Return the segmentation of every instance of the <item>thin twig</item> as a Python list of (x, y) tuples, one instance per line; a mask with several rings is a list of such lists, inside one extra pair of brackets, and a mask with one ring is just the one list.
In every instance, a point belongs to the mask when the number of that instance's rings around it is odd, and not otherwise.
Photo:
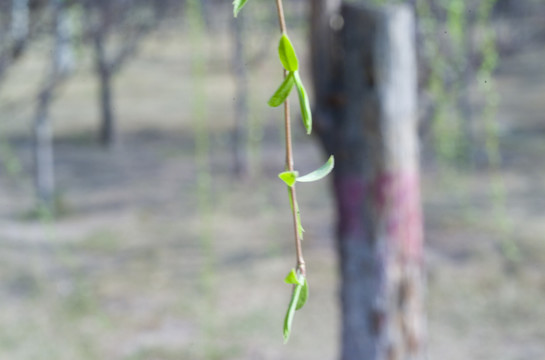
[(282, 0), (276, 0), (277, 10), (280, 29), (282, 33), (286, 33), (286, 26), (284, 13), (283, 8)]
[[(297, 210), (297, 202), (295, 184), (293, 184), (289, 189), (292, 201), (292, 210), (294, 229), (297, 267), (296, 268), (301, 275), (305, 276), (306, 272), (305, 262), (303, 257), (301, 239), (299, 236)], [(284, 105), (284, 115), (286, 150), (286, 167), (288, 171), (294, 171), (294, 165), (292, 148), (291, 127), (289, 104), (289, 102), (286, 98)], [(280, 30), (282, 34), (286, 34), (287, 32), (284, 13), (283, 9), (282, 0), (276, 0)], [(284, 77), (287, 77), (287, 71), (284, 69)]]

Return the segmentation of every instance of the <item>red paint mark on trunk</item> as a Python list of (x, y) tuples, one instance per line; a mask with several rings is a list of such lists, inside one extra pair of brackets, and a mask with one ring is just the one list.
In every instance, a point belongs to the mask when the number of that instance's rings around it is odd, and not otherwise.
[[(337, 177), (334, 182), (339, 216), (338, 230), (340, 234), (354, 236), (365, 241), (366, 235), (363, 208), (373, 209), (373, 217), (376, 222), (373, 226), (380, 226), (384, 224), (387, 228), (378, 231), (386, 231), (389, 245), (398, 249), (404, 259), (420, 260), (422, 255), (422, 217), (420, 199), (419, 175), (415, 173), (399, 173), (383, 173), (369, 182), (364, 181), (362, 177), (358, 176)], [(371, 201), (371, 204), (365, 204), (366, 201)]]
[(391, 246), (398, 248), (403, 258), (414, 259), (420, 259), (422, 255), (422, 216), (420, 198), (420, 187), (418, 174), (412, 173), (385, 173), (375, 179), (372, 185), (373, 196), (375, 201), (375, 205), (380, 217), (385, 217), (386, 229)]

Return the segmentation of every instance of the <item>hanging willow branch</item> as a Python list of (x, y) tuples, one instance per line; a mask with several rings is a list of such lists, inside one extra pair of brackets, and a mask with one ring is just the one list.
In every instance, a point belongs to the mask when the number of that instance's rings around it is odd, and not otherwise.
[[(285, 171), (279, 174), (279, 178), (287, 184), (294, 229), (296, 267), (289, 272), (285, 279), (286, 283), (293, 285), (291, 299), (285, 316), (283, 332), (284, 342), (288, 341), (295, 312), (303, 307), (308, 297), (308, 287), (305, 262), (302, 251), (303, 230), (295, 186), (296, 182), (310, 182), (320, 180), (332, 171), (334, 164), (334, 159), (332, 155), (323, 166), (307, 175), (301, 176), (294, 169), (292, 144), (290, 111), (288, 98), (293, 88), (297, 89), (303, 124), (307, 134), (311, 134), (312, 128), (312, 116), (309, 99), (299, 73), (299, 61), (294, 48), (288, 36), (282, 0), (275, 0), (276, 2), (281, 35), (278, 47), (278, 55), (284, 70), (284, 79), (268, 102), (269, 106), (274, 107), (284, 105), (285, 146), (286, 156)], [(233, 4), (234, 8), (234, 16), (237, 17), (239, 13), (248, 0), (235, 0)]]

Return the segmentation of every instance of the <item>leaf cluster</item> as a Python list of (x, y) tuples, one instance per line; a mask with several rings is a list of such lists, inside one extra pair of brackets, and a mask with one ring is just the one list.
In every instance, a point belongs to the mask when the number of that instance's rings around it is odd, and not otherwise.
[(278, 51), (279, 57), (282, 64), (287, 73), (284, 80), (272, 96), (268, 102), (269, 106), (274, 107), (279, 106), (285, 102), (289, 96), (295, 84), (299, 96), (299, 100), (303, 124), (308, 135), (312, 130), (312, 115), (307, 94), (299, 73), (299, 64), (297, 56), (293, 46), (290, 40), (286, 34), (282, 34), (281, 38), (279, 42)]

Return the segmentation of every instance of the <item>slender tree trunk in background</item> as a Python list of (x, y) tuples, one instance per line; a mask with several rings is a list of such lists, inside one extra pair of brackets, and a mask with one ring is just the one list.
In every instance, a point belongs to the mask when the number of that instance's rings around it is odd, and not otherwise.
[(234, 42), (233, 69), (236, 85), (235, 114), (235, 121), (232, 140), (233, 146), (234, 170), (235, 174), (239, 177), (245, 177), (248, 172), (247, 139), (248, 111), (248, 89), (247, 72), (244, 39), (244, 14), (240, 14), (239, 17), (232, 22)]
[(97, 29), (94, 38), (96, 65), (96, 70), (99, 76), (100, 96), (101, 122), (99, 137), (100, 142), (105, 146), (112, 146), (116, 141), (116, 132), (115, 121), (113, 113), (112, 94), (112, 73), (110, 67), (107, 62), (103, 40), (104, 35), (102, 34), (100, 29)]
[(112, 77), (110, 72), (107, 68), (100, 71), (100, 103), (102, 118), (100, 133), (100, 142), (105, 146), (111, 146), (115, 144), (117, 136), (116, 133), (116, 129), (112, 107), (112, 88), (111, 83)]
[[(99, 133), (99, 141), (105, 146), (114, 146), (118, 140), (117, 124), (115, 115), (113, 89), (115, 76), (129, 58), (133, 57), (145, 35), (154, 29), (153, 22), (141, 21), (137, 11), (134, 15), (131, 6), (137, 6), (133, 1), (112, 2), (108, 0), (90, 0), (85, 3), (86, 12), (92, 20), (88, 21), (93, 39), (95, 56), (95, 68), (99, 83), (99, 93), (101, 113), (101, 121)], [(107, 46), (110, 38), (123, 39), (116, 47)], [(123, 24), (123, 28), (118, 28), (118, 21), (125, 22), (124, 16), (132, 17)], [(150, 5), (150, 11), (154, 8)], [(125, 12), (132, 15), (124, 15)], [(149, 2), (142, 2), (142, 5)]]
[(54, 49), (51, 54), (51, 66), (50, 71), (38, 96), (37, 107), (33, 128), (34, 132), (34, 171), (36, 192), (38, 205), (38, 209), (44, 209), (53, 214), (56, 212), (55, 203), (55, 193), (56, 191), (54, 165), (53, 136), (49, 116), (50, 108), (56, 88), (71, 69), (66, 54), (66, 47), (69, 46), (71, 36), (66, 27), (67, 16), (66, 9), (62, 0), (50, 0), (54, 15), (55, 31), (54, 35), (55, 39)]
[(52, 98), (53, 86), (46, 85), (38, 97), (38, 104), (33, 127), (34, 131), (34, 176), (37, 200), (37, 209), (45, 209), (51, 212), (55, 211), (55, 185), (53, 147), (53, 140), (52, 131), (49, 119), (49, 109)]
[[(341, 360), (415, 360), (424, 358), (423, 270), (422, 227), (420, 203), (417, 128), (417, 86), (413, 15), (407, 6), (397, 6), (374, 8), (352, 5), (342, 5), (342, 30), (335, 31), (336, 14), (325, 16), (320, 29), (316, 29), (324, 12), (316, 14), (327, 1), (317, 1), (313, 6), (313, 31), (330, 32), (324, 38), (324, 32), (314, 39), (311, 58), (314, 59), (315, 91), (318, 101), (315, 108), (318, 135), (327, 151), (335, 154), (334, 191), (338, 209), (338, 246), (341, 280), (342, 326)], [(326, 57), (330, 68), (317, 67), (318, 59)], [(315, 44), (320, 39), (329, 39), (335, 35), (337, 41)], [(341, 48), (333, 51), (329, 44), (336, 44)], [(323, 79), (323, 73), (333, 77)]]

